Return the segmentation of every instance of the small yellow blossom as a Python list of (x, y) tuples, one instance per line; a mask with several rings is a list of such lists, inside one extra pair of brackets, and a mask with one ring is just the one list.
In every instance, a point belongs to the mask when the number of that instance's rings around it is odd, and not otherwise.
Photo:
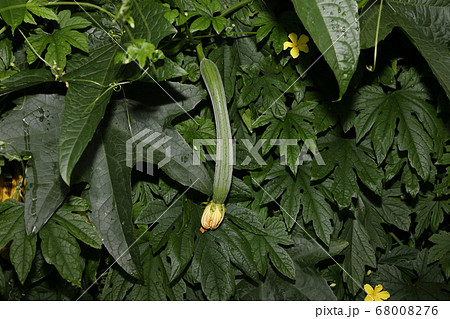
[(225, 212), (225, 205), (223, 204), (216, 203), (212, 201), (206, 206), (206, 207), (203, 213), (201, 221), (202, 227), (201, 231), (203, 232), (207, 230), (213, 230), (219, 227), (224, 218)]
[(307, 53), (309, 52), (309, 48), (307, 44), (305, 44), (309, 41), (309, 37), (303, 34), (301, 35), (299, 39), (295, 33), (292, 33), (288, 35), (289, 39), (293, 42), (285, 41), (283, 50), (285, 50), (289, 48), (292, 48), (290, 52), (290, 53), (293, 58), (297, 58), (299, 55), (299, 51), (301, 51)]
[(365, 297), (365, 301), (383, 301), (389, 298), (390, 298), (390, 296), (389, 292), (385, 291), (381, 291), (383, 288), (383, 286), (379, 284), (374, 288), (373, 289), (371, 285), (365, 283), (364, 288), (365, 292), (366, 290), (367, 296)]

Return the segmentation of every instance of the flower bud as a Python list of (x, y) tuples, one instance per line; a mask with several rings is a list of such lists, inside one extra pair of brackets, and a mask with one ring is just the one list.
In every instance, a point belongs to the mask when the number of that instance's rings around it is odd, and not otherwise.
[(202, 227), (206, 230), (213, 230), (219, 227), (219, 226), (223, 220), (225, 212), (225, 205), (223, 204), (214, 203), (212, 200), (206, 207), (203, 213), (201, 221), (202, 225)]

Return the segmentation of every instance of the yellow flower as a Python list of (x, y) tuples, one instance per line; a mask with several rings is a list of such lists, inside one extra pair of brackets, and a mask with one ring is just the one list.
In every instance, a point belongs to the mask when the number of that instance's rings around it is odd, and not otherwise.
[(365, 301), (383, 301), (389, 298), (390, 298), (390, 296), (389, 292), (385, 291), (381, 291), (383, 288), (383, 286), (379, 284), (373, 289), (369, 284), (365, 284), (364, 287), (365, 292), (366, 290), (367, 296), (365, 297)]
[(297, 58), (299, 55), (299, 51), (301, 51), (307, 53), (309, 52), (309, 48), (307, 44), (305, 44), (309, 41), (309, 37), (303, 34), (301, 35), (299, 39), (295, 33), (292, 33), (288, 35), (289, 39), (293, 42), (285, 41), (283, 50), (285, 50), (289, 48), (292, 48), (290, 52), (290, 53), (293, 58)]
[(214, 203), (212, 200), (206, 207), (203, 213), (201, 221), (203, 230), (213, 230), (219, 227), (219, 226), (223, 220), (225, 212), (225, 205), (223, 204)]

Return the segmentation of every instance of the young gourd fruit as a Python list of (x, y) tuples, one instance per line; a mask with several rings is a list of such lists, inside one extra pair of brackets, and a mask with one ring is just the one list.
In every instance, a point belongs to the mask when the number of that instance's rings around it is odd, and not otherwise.
[(207, 230), (213, 230), (219, 227), (225, 215), (225, 201), (228, 195), (231, 185), (233, 166), (233, 144), (224, 88), (222, 80), (218, 69), (215, 63), (206, 58), (202, 58), (200, 64), (200, 71), (208, 92), (211, 99), (214, 112), (217, 142), (215, 171), (213, 187), (213, 195), (212, 200), (206, 207), (203, 213), (201, 221), (202, 225), (202, 231)]

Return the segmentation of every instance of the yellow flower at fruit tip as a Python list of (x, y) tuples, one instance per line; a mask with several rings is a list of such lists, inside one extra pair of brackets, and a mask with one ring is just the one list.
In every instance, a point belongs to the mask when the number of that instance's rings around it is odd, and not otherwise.
[(381, 291), (383, 290), (383, 286), (379, 284), (374, 288), (373, 289), (371, 285), (365, 283), (364, 288), (365, 292), (366, 290), (367, 295), (364, 300), (367, 301), (383, 301), (391, 297), (388, 291)]
[(299, 55), (299, 51), (301, 51), (307, 53), (309, 52), (309, 48), (307, 44), (305, 44), (309, 41), (309, 37), (303, 34), (301, 35), (299, 39), (295, 33), (291, 33), (288, 35), (289, 39), (293, 42), (286, 41), (283, 46), (283, 50), (285, 50), (289, 48), (292, 48), (290, 52), (290, 53), (293, 58), (297, 58)]
[(213, 230), (219, 227), (224, 218), (225, 210), (225, 205), (223, 204), (219, 204), (212, 201), (206, 206), (201, 219), (201, 222), (203, 230)]

